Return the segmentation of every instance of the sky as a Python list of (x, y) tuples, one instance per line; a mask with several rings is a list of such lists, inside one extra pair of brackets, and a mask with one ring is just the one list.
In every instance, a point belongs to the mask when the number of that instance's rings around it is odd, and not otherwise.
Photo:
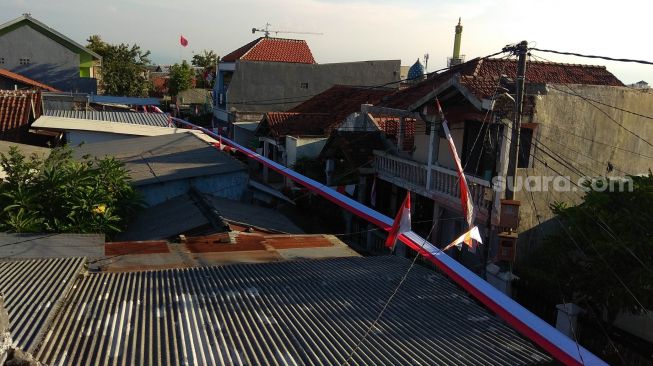
[[(253, 27), (264, 28), (266, 23), (271, 23), (271, 29), (323, 33), (323, 35), (279, 34), (278, 37), (301, 38), (307, 41), (318, 63), (328, 63), (367, 60), (400, 59), (403, 65), (411, 65), (425, 54), (429, 54), (428, 70), (433, 71), (446, 66), (446, 58), (452, 54), (454, 30), (458, 17), (462, 17), (463, 31), (461, 52), (468, 59), (493, 54), (506, 45), (527, 40), (532, 47), (615, 57), (653, 61), (653, 49), (648, 41), (653, 3), (645, 1), (523, 0), (260, 0), (56, 0), (0, 0), (0, 22), (8, 21), (26, 12), (58, 31), (83, 44), (90, 34), (98, 34), (108, 42), (137, 44), (151, 52), (151, 59), (158, 64), (174, 63), (207, 49), (224, 55), (258, 37), (250, 32)], [(533, 51), (534, 56), (553, 61), (604, 65), (626, 84), (644, 80), (653, 84), (653, 66), (562, 56)], [(179, 45), (180, 34), (190, 41), (186, 49)]]

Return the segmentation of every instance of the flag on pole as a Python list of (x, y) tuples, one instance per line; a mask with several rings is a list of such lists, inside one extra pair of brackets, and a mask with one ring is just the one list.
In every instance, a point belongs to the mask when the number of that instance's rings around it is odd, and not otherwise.
[(188, 43), (188, 40), (182, 35), (180, 35), (180, 42), (181, 46), (186, 47), (187, 47)]
[(399, 236), (404, 233), (411, 231), (411, 213), (410, 192), (407, 192), (406, 196), (399, 211), (396, 216), (392, 226), (389, 232), (385, 245), (390, 248), (394, 248), (394, 247)]
[(476, 240), (480, 244), (482, 244), (482, 239), (478, 227), (474, 226), (473, 228), (456, 239), (451, 243), (444, 248), (443, 251), (450, 249), (451, 247), (456, 246), (461, 249), (463, 242), (467, 245), (472, 249), (476, 248), (472, 240)]
[(475, 218), (475, 213), (473, 203), (469, 194), (469, 191), (462, 165), (458, 154), (446, 120), (443, 113), (438, 99), (436, 97), (436, 104), (439, 115), (442, 121), (443, 130), (449, 145), (449, 148), (455, 162), (458, 174), (459, 180), (460, 197), (463, 213), (470, 229), (473, 226)]

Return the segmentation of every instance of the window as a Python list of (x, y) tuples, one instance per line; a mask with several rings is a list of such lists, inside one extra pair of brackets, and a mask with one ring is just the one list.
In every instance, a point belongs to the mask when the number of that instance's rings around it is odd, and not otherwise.
[(30, 59), (28, 58), (23, 58), (19, 59), (19, 64), (22, 65), (29, 65), (30, 63)]
[(308, 89), (309, 84), (306, 81), (305, 83), (301, 83), (300, 86), (300, 88), (304, 89)]
[(0, 64), (4, 64), (5, 62), (5, 58), (4, 57), (0, 57)]

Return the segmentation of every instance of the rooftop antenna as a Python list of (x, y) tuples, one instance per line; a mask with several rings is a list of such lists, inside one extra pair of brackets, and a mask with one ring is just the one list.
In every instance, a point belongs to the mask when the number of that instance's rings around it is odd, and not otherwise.
[(426, 53), (424, 55), (424, 66), (425, 64), (424, 69), (425, 73), (427, 72), (428, 66), (429, 55), (430, 54)]
[(264, 34), (265, 37), (269, 37), (271, 32), (278, 36), (279, 33), (294, 34), (304, 34), (319, 35), (323, 35), (323, 33), (313, 32), (290, 31), (288, 30), (271, 30), (270, 28), (271, 24), (270, 23), (266, 23), (265, 28), (252, 28), (252, 34), (255, 34), (257, 32), (265, 33)]

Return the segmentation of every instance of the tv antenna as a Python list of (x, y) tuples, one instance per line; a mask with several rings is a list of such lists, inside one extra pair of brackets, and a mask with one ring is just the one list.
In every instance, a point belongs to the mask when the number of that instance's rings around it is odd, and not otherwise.
[(252, 34), (255, 34), (257, 32), (265, 33), (264, 34), (265, 37), (269, 37), (270, 33), (274, 33), (276, 35), (280, 33), (293, 34), (304, 34), (319, 35), (323, 35), (323, 33), (313, 32), (290, 31), (288, 30), (271, 30), (270, 28), (271, 24), (267, 22), (265, 28), (261, 29), (257, 28), (252, 28)]

